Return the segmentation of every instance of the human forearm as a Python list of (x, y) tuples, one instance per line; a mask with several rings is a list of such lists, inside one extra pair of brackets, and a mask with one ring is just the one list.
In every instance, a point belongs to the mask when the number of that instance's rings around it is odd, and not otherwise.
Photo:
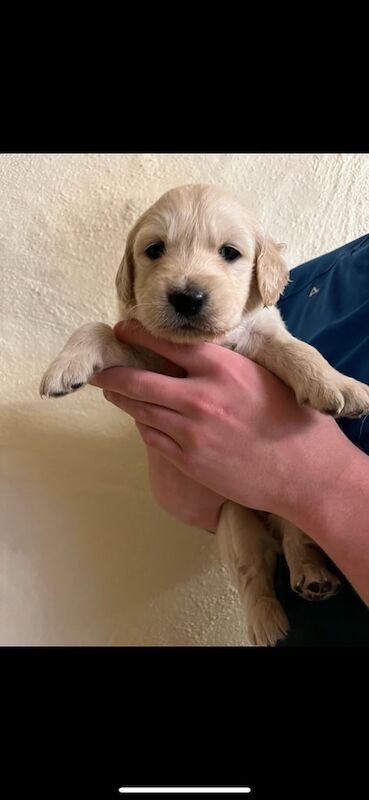
[(369, 606), (369, 458), (337, 431), (334, 450), (325, 449), (329, 443), (323, 443), (323, 450), (311, 468), (306, 470), (305, 479), (305, 487), (301, 491), (300, 497), (295, 496), (284, 514), (311, 537), (343, 572), (365, 603)]

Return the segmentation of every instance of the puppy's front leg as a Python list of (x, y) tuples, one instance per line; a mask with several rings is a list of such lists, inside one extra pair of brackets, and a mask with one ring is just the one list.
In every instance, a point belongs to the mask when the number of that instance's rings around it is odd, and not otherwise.
[(60, 397), (77, 390), (86, 384), (95, 373), (112, 366), (125, 366), (147, 368), (147, 363), (136, 350), (118, 341), (115, 336), (113, 330), (109, 325), (101, 323), (87, 323), (74, 332), (59, 355), (51, 364), (43, 376), (40, 386), (40, 393), (42, 397)]
[(300, 404), (306, 404), (324, 413), (330, 414), (336, 417), (358, 417), (369, 413), (369, 386), (344, 375), (333, 368), (314, 347), (297, 339), (286, 331), (279, 331), (272, 335), (258, 332), (254, 337), (253, 351), (250, 357), (279, 377), (294, 390), (297, 400)]

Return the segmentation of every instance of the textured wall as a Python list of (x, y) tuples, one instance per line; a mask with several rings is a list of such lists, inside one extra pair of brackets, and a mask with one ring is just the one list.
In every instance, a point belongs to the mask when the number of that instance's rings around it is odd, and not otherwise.
[(38, 398), (38, 382), (44, 369), (74, 329), (89, 319), (115, 322), (114, 279), (127, 231), (137, 216), (164, 191), (173, 186), (197, 181), (227, 184), (269, 227), (272, 234), (288, 244), (289, 264), (295, 265), (369, 231), (369, 156), (356, 155), (0, 155), (0, 264), (2, 281), (0, 334), (1, 480), (0, 644), (244, 644), (244, 628), (238, 600), (218, 562), (214, 540), (210, 535), (175, 523), (155, 506), (148, 493), (144, 449), (130, 420), (103, 400), (101, 394), (90, 387), (64, 400), (49, 403)]

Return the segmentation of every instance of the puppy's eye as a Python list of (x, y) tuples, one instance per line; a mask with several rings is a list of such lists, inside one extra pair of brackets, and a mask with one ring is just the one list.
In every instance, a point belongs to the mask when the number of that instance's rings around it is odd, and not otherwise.
[(155, 260), (159, 258), (164, 254), (165, 250), (165, 246), (163, 242), (159, 242), (152, 244), (146, 248), (145, 253), (151, 260)]
[(218, 251), (221, 256), (225, 261), (230, 262), (234, 261), (240, 257), (241, 257), (241, 253), (235, 248), (231, 246), (227, 245), (223, 245)]

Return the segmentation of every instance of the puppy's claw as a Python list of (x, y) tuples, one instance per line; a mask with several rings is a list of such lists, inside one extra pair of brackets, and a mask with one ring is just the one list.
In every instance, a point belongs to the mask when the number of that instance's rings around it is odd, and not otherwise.
[(40, 386), (40, 394), (42, 398), (58, 398), (75, 392), (85, 386), (92, 376), (94, 371), (92, 367), (85, 363), (80, 359), (68, 359), (68, 361), (61, 358), (55, 360), (50, 366), (43, 377)]

